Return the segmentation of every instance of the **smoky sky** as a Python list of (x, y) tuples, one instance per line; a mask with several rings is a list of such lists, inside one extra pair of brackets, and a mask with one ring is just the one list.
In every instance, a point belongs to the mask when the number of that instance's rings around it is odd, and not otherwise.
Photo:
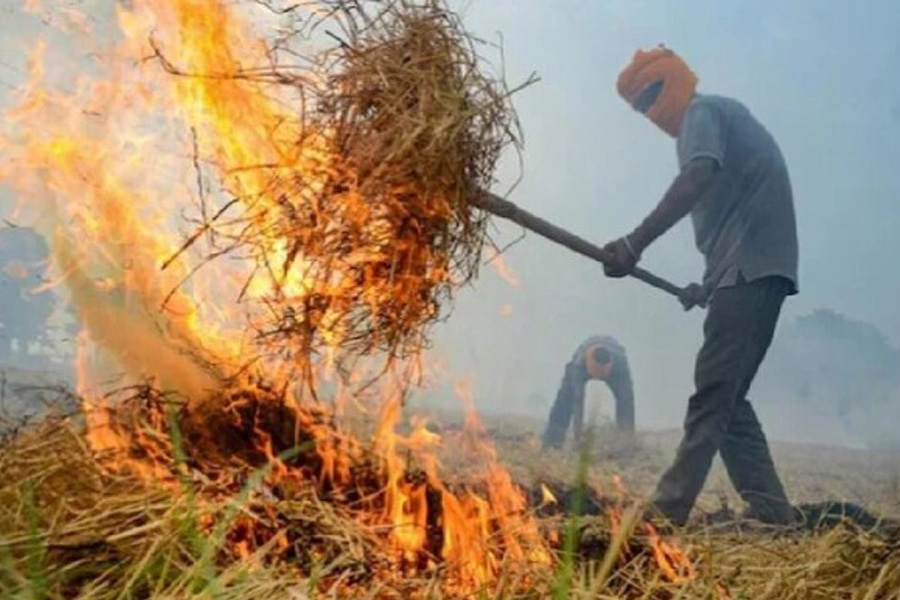
[[(900, 247), (897, 231), (900, 195), (900, 79), (891, 75), (900, 69), (900, 10), (891, 2), (647, 1), (469, 1), (465, 10), (468, 26), (494, 41), (501, 32), (507, 76), (513, 84), (535, 70), (542, 79), (515, 99), (526, 139), (523, 179), (511, 199), (590, 240), (602, 242), (630, 231), (655, 204), (676, 172), (674, 143), (616, 96), (615, 79), (635, 50), (663, 43), (681, 53), (699, 76), (699, 91), (735, 97), (746, 104), (778, 140), (789, 164), (795, 196), (801, 253), (800, 294), (786, 302), (783, 323), (824, 306), (872, 323), (900, 343), (900, 279), (893, 274)], [(701, 340), (702, 312), (683, 313), (675, 301), (637, 282), (605, 280), (599, 266), (530, 234), (505, 254), (522, 283), (515, 289), (483, 279), (461, 299), (439, 339), (478, 382), (483, 405), (514, 409), (552, 400), (565, 361), (582, 338), (595, 333), (614, 334), (628, 348), (636, 380), (639, 427), (678, 425), (692, 384), (692, 362)], [(687, 220), (646, 251), (643, 266), (677, 282), (697, 281), (703, 268)], [(512, 314), (504, 319), (497, 310), (504, 301), (513, 304)], [(505, 230), (505, 240), (517, 231)]]
[[(495, 191), (504, 192), (522, 175), (510, 198), (516, 203), (599, 244), (630, 231), (655, 204), (676, 172), (674, 142), (629, 108), (615, 93), (615, 78), (635, 50), (663, 43), (679, 52), (699, 75), (699, 91), (735, 97), (747, 105), (773, 134), (786, 156), (794, 188), (801, 248), (800, 294), (786, 303), (783, 319), (789, 320), (823, 306), (874, 324), (900, 344), (900, 278), (894, 272), (900, 245), (896, 229), (900, 216), (900, 77), (900, 11), (894, 2), (700, 0), (471, 0), (459, 5), (467, 27), (487, 40), (502, 43), (506, 78), (514, 86), (536, 71), (541, 81), (517, 94), (515, 101), (525, 138), (521, 172), (512, 152), (504, 159)], [(600, 266), (529, 233), (503, 254), (519, 280), (512, 286), (486, 265), (481, 278), (458, 295), (449, 320), (436, 329), (434, 346), (450, 372), (474, 382), (477, 404), (485, 410), (545, 413), (571, 352), (589, 334), (613, 334), (627, 347), (635, 378), (638, 426), (646, 429), (679, 425), (692, 384), (693, 359), (701, 341), (702, 311), (683, 312), (675, 300), (638, 282), (605, 279)], [(20, 80), (26, 49), (43, 29), (38, 19), (22, 14), (19, 2), (0, 1), (0, 104), (10, 104), (10, 85)], [(703, 269), (687, 220), (646, 251), (643, 266), (681, 284), (699, 279)], [(520, 229), (501, 224), (495, 235), (501, 244), (519, 239)], [(487, 46), (481, 53), (498, 65), (499, 52)], [(427, 403), (435, 394), (423, 393), (418, 402)]]

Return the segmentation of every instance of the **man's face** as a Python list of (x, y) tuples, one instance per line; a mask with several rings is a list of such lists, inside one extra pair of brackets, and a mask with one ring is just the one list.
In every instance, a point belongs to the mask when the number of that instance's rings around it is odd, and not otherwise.
[(661, 79), (652, 83), (645, 88), (633, 103), (633, 108), (639, 112), (646, 115), (647, 111), (651, 108), (658, 98), (663, 88), (664, 83)]

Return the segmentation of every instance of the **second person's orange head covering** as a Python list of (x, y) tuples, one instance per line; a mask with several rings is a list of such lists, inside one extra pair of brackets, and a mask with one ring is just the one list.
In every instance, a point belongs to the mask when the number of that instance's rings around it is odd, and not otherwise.
[(589, 347), (585, 350), (585, 367), (589, 378), (599, 380), (606, 380), (612, 372), (614, 364), (613, 360), (608, 351), (604, 353), (605, 347), (601, 344), (597, 344)]
[(684, 61), (670, 49), (660, 47), (646, 51), (638, 50), (627, 67), (623, 70), (618, 79), (617, 86), (618, 92), (631, 106), (649, 86), (657, 82), (662, 82), (662, 88), (656, 100), (645, 113), (648, 118), (673, 137), (677, 137), (682, 121), (695, 92), (698, 79)]

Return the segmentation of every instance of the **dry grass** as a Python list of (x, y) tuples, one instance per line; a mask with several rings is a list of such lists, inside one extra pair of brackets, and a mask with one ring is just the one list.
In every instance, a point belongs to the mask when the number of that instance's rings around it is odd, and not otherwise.
[[(144, 480), (112, 471), (83, 441), (81, 415), (44, 420), (17, 432), (0, 446), (0, 598), (15, 600), (110, 600), (372, 598), (763, 598), (837, 598), (883, 600), (897, 597), (900, 560), (896, 543), (844, 525), (824, 535), (688, 531), (677, 541), (694, 556), (697, 576), (676, 584), (658, 568), (646, 536), (637, 534), (637, 511), (626, 512), (618, 529), (602, 513), (591, 518), (545, 510), (539, 525), (558, 555), (541, 567), (508, 558), (485, 590), (460, 589), (448, 576), (437, 555), (402, 559), (387, 541), (390, 535), (378, 513), (387, 504), (377, 458), (362, 451), (342, 475), (344, 485), (306, 475), (323, 472), (331, 433), (316, 438), (298, 413), (285, 412), (284, 389), (236, 386), (176, 413), (169, 400), (147, 389), (135, 396), (138, 406), (158, 407), (122, 425), (141, 452), (127, 458), (155, 469)], [(199, 87), (225, 115), (223, 129), (198, 127), (194, 159), (200, 181), (205, 169), (216, 170), (227, 201), (203, 221), (175, 256), (203, 237), (223, 241), (210, 255), (235, 254), (268, 275), (271, 291), (256, 299), (269, 311), (258, 328), (264, 347), (290, 365), (335, 348), (351, 358), (381, 352), (390, 357), (414, 355), (427, 343), (428, 326), (442, 316), (456, 288), (475, 276), (486, 239), (485, 216), (470, 207), (472, 197), (488, 186), (502, 147), (518, 142), (515, 119), (502, 75), (492, 79), (481, 68), (475, 41), (444, 2), (395, 0), (387, 2), (334, 1), (313, 27), (328, 32), (337, 45), (317, 56), (292, 56), (279, 38), (269, 49), (270, 64), (244, 67), (217, 43), (203, 49), (223, 61), (204, 71), (185, 67), (163, 44), (153, 46), (164, 68)], [(639, 482), (654, 475), (652, 467), (630, 457), (641, 448), (607, 449), (604, 461), (589, 479), (589, 462), (538, 456), (526, 436), (507, 445), (516, 472), (546, 481), (589, 481), (602, 491), (591, 496), (580, 484), (566, 498), (584, 504), (616, 494), (605, 482), (613, 471)], [(428, 499), (436, 487), (407, 465), (402, 483)], [(242, 148), (235, 154), (203, 150), (220, 138)], [(234, 202), (246, 209), (226, 226), (217, 220)], [(246, 139), (233, 135), (241, 120), (261, 123)], [(265, 165), (247, 164), (244, 153), (266, 158)], [(466, 464), (444, 463), (463, 478)], [(283, 39), (307, 33), (308, 20)], [(458, 445), (444, 448), (459, 460)]]
[[(48, 419), (18, 435), (0, 449), (0, 597), (7, 599), (86, 599), (143, 598), (155, 600), (183, 598), (261, 599), (336, 598), (429, 598), (490, 597), (510, 599), (565, 598), (709, 598), (886, 600), (900, 597), (900, 541), (869, 534), (849, 524), (821, 533), (779, 535), (762, 531), (716, 531), (706, 528), (689, 529), (674, 538), (693, 558), (698, 576), (685, 584), (668, 581), (656, 567), (639, 534), (612, 536), (606, 517), (583, 517), (576, 522), (554, 514), (543, 519), (545, 531), (576, 531), (575, 553), (553, 566), (531, 568), (518, 576), (498, 583), (482, 595), (460, 592), (443, 580), (439, 569), (425, 572), (399, 569), (384, 541), (385, 531), (361, 525), (345, 504), (310, 487), (295, 487), (290, 495), (268, 485), (269, 466), (213, 479), (185, 466), (177, 479), (153, 487), (105, 470), (85, 445), (74, 420)], [(504, 436), (500, 441), (501, 453), (515, 453), (519, 462), (528, 461), (529, 436)], [(560, 470), (558, 477), (569, 477), (579, 461), (553, 461)], [(638, 448), (636, 453), (653, 463), (654, 452)], [(626, 514), (623, 532), (631, 531)], [(606, 468), (614, 463), (606, 453)]]

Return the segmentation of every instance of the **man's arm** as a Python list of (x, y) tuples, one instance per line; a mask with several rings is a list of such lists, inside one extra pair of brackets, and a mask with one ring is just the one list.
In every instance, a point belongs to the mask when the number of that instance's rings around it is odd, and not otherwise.
[[(575, 357), (566, 366), (563, 378), (552, 406), (544, 434), (543, 443), (544, 448), (559, 448), (563, 446), (568, 428), (572, 423), (576, 405), (579, 403), (579, 394), (581, 394), (581, 402), (583, 402), (584, 384), (584, 378), (581, 374), (583, 367)], [(576, 432), (579, 431), (576, 425)]]
[(621, 431), (633, 432), (635, 428), (635, 407), (633, 385), (627, 362), (623, 357), (623, 364), (617, 366), (612, 376), (605, 382), (614, 398), (615, 404), (615, 420), (617, 428)]
[(573, 382), (572, 396), (573, 410), (573, 436), (577, 447), (581, 445), (584, 429), (585, 394), (586, 379), (578, 382)]
[(624, 277), (632, 271), (646, 248), (693, 209), (713, 180), (718, 170), (718, 163), (714, 158), (702, 157), (689, 162), (674, 180), (657, 206), (633, 232), (624, 237), (607, 244), (605, 248), (612, 256), (612, 260), (604, 268), (606, 274), (612, 277)]
[(719, 167), (714, 159), (703, 157), (690, 162), (674, 180), (658, 205), (628, 237), (639, 257), (654, 240), (667, 231), (691, 211), (709, 186)]

